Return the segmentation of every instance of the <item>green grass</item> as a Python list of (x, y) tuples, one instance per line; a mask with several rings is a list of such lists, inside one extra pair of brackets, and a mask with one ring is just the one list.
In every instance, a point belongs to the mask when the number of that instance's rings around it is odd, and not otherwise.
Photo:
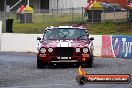
[(42, 22), (49, 22), (47, 23), (52, 22), (56, 22), (54, 23), (58, 22), (62, 22), (60, 23), (67, 22), (75, 22), (73, 21), (77, 22), (75, 21), (81, 21), (82, 19), (82, 15), (80, 14), (74, 14), (72, 17), (72, 14), (64, 14), (58, 15), (60, 14), (56, 15), (58, 14), (54, 15), (50, 14), (41, 14), (39, 15), (35, 15), (34, 14), (33, 19), (35, 23)]
[[(86, 27), (90, 34), (94, 34), (99, 35), (105, 34), (108, 35), (106, 34), (113, 35), (131, 35), (132, 37), (132, 24), (128, 24), (122, 23), (118, 24), (120, 23), (116, 24), (118, 23), (112, 23), (106, 22), (108, 23), (102, 23), (92, 24), (86, 23), (88, 24), (81, 24)], [(14, 23), (13, 28), (13, 32), (18, 33), (31, 33), (29, 34), (36, 33), (43, 33), (44, 29), (49, 26), (53, 26), (68, 25), (72, 25), (72, 23), (67, 23), (63, 22), (65, 23), (36, 23), (26, 24), (22, 24)]]
[(18, 33), (43, 33), (44, 29), (49, 26), (53, 25), (54, 26), (58, 26), (59, 24), (43, 23), (34, 23), (26, 24), (22, 24), (14, 23), (13, 28), (13, 32)]
[(55, 26), (66, 25), (70, 25), (66, 23), (50, 23), (44, 22), (46, 23), (33, 23), (23, 24), (19, 23), (21, 24), (15, 23), (13, 25), (13, 32), (16, 33), (27, 33), (31, 34), (35, 33), (39, 34), (37, 33), (43, 33), (44, 29), (50, 26)]
[[(14, 19), (13, 28), (13, 32), (16, 33), (27, 33), (31, 34), (36, 33), (43, 33), (44, 29), (49, 26), (53, 26), (68, 25), (73, 25), (71, 24), (75, 23), (79, 24), (82, 23), (82, 14), (63, 14), (59, 15), (58, 13), (58, 15), (46, 14), (35, 14), (37, 15), (33, 15), (33, 21), (35, 22), (26, 24), (19, 23), (18, 24), (16, 19)], [(101, 35), (104, 34), (108, 35), (106, 34), (113, 35), (132, 35), (132, 24), (122, 23), (114, 23), (110, 22), (110, 19), (108, 22), (102, 23), (93, 23), (95, 24), (90, 23), (86, 23), (87, 17), (84, 17), (83, 20), (84, 24), (81, 24), (86, 27), (90, 34), (94, 34), (99, 35), (97, 34)]]
[(118, 23), (110, 23), (108, 22), (106, 23), (95, 24), (89, 25), (91, 24), (86, 24), (85, 26), (88, 30), (90, 34), (100, 34), (101, 35), (103, 34), (106, 35), (104, 34), (108, 35), (106, 34), (115, 35), (131, 35), (132, 37), (132, 24)]

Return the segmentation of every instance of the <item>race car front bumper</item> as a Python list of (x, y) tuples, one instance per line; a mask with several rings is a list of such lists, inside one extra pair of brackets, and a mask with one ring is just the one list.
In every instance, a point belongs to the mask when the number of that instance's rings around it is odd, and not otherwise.
[(40, 59), (42, 60), (40, 61), (47, 62), (51, 63), (49, 62), (53, 63), (51, 62), (55, 63), (59, 62), (57, 63), (63, 62), (67, 62), (69, 63), (72, 62), (70, 63), (75, 62), (82, 62), (80, 63), (84, 62), (83, 63), (87, 62), (90, 58), (89, 59), (89, 54), (81, 54), (77, 56), (76, 54), (70, 57), (66, 57), (54, 56), (55, 55), (51, 56), (44, 54), (38, 54), (39, 58)]

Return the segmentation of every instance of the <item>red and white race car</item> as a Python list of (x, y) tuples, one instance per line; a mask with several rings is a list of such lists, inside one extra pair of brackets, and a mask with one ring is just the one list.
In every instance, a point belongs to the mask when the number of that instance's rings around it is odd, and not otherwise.
[(42, 39), (39, 37), (37, 37), (37, 40), (39, 40), (37, 58), (37, 68), (42, 68), (49, 64), (54, 63), (70, 63), (83, 64), (87, 67), (92, 67), (93, 61), (93, 44), (92, 40), (94, 40), (94, 38), (93, 37), (89, 38), (89, 35), (86, 29), (82, 27), (64, 26), (55, 27), (51, 26), (51, 27), (46, 28)]

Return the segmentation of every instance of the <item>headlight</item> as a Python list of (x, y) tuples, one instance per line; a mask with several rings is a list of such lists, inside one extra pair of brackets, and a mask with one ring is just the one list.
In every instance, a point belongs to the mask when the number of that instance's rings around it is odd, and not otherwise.
[(41, 48), (40, 51), (41, 53), (45, 53), (46, 51), (46, 49), (45, 48)]
[(76, 48), (76, 52), (80, 52), (80, 48)]
[(88, 53), (88, 48), (83, 48), (83, 52), (86, 53)]
[(49, 52), (53, 52), (53, 49), (51, 48), (48, 49)]

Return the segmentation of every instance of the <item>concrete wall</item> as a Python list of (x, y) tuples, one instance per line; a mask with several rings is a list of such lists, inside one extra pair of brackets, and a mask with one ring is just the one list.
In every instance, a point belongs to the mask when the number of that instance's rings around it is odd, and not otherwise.
[(101, 56), (101, 52), (102, 40), (102, 35), (91, 35), (88, 37), (94, 37), (93, 46), (94, 44), (94, 55), (97, 56)]
[[(90, 37), (94, 37), (94, 42), (93, 40), (94, 48), (94, 56), (108, 57), (119, 58), (128, 58), (132, 59), (132, 36), (128, 36), (114, 35), (90, 35)], [(42, 37), (42, 34), (25, 34), (9, 33), (2, 33), (2, 36), (0, 32), (0, 47), (1, 45), (0, 51), (7, 51), (24, 52), (34, 52), (36, 53), (37, 51), (37, 47), (39, 42), (37, 41), (37, 37)], [(0, 21), (0, 27), (2, 23)]]
[[(8, 33), (2, 33), (1, 47), (1, 51), (9, 51), (24, 52), (37, 52), (37, 43), (38, 45), (37, 37), (42, 37), (42, 34), (24, 34)], [(93, 43), (94, 45), (95, 50), (94, 52), (95, 56), (100, 56), (101, 54), (101, 44), (102, 36), (100, 35), (92, 35), (90, 36), (95, 38), (95, 39)]]
[(40, 34), (18, 34), (12, 33), (14, 34), (10, 33), (2, 33), (2, 38), (1, 47), (1, 51), (9, 51), (24, 52), (36, 52), (38, 41), (37, 40), (37, 36), (40, 37), (42, 37), (42, 34), (38, 35)]

